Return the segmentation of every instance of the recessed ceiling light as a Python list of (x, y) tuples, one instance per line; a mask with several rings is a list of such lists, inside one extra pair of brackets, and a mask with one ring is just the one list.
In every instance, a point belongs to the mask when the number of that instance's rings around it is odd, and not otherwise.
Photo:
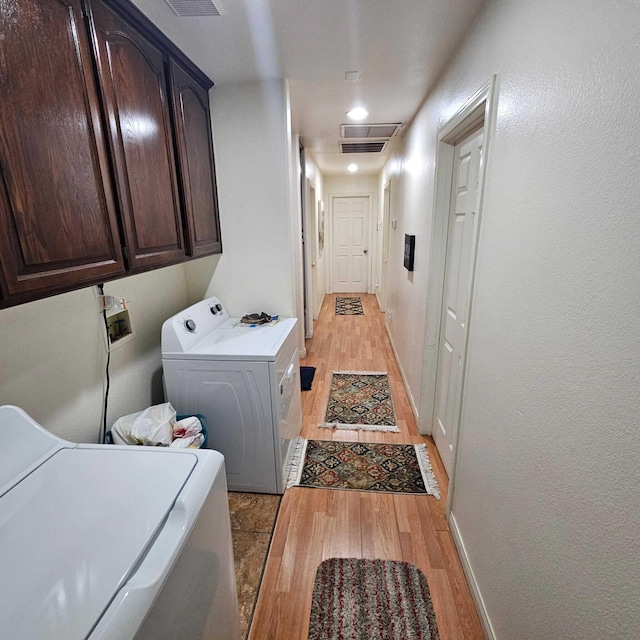
[(369, 115), (368, 111), (362, 107), (356, 107), (349, 111), (346, 115), (353, 120), (358, 120), (356, 121), (362, 120)]
[(352, 163), (348, 165), (347, 170), (352, 173), (357, 171), (359, 166), (354, 163)]

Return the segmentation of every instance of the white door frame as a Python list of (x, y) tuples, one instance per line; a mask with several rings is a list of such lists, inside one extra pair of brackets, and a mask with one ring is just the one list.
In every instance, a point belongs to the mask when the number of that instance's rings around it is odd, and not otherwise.
[[(433, 221), (427, 294), (425, 351), (423, 365), (423, 382), (420, 412), (420, 434), (432, 434), (434, 423), (438, 362), (444, 289), (448, 227), (451, 198), (452, 179), (454, 166), (454, 145), (482, 124), (484, 129), (483, 161), (481, 167), (477, 216), (479, 225), (482, 217), (485, 180), (489, 148), (495, 126), (496, 92), (497, 77), (493, 76), (476, 94), (472, 96), (438, 133)], [(462, 411), (458, 411), (459, 420), (454, 429), (453, 456), (447, 508), (447, 514), (451, 512), (455, 483), (455, 477)], [(474, 281), (478, 243), (481, 231), (481, 226), (472, 251), (469, 296), (469, 325), (472, 324)], [(464, 393), (466, 362), (466, 355), (461, 380), (460, 402)], [(468, 356), (469, 328), (467, 330), (465, 352)]]
[(326, 224), (325, 243), (325, 251), (329, 250), (326, 261), (327, 265), (327, 275), (328, 279), (326, 288), (329, 293), (333, 293), (333, 274), (334, 270), (333, 261), (333, 231), (334, 209), (334, 199), (355, 197), (368, 199), (369, 213), (368, 246), (369, 244), (368, 254), (369, 258), (368, 273), (367, 293), (372, 293), (373, 271), (375, 252), (372, 248), (373, 242), (372, 228), (374, 219), (374, 213), (373, 208), (375, 204), (374, 198), (374, 194), (370, 192), (349, 192), (347, 193), (334, 193), (328, 194), (328, 198), (330, 213), (325, 219)]

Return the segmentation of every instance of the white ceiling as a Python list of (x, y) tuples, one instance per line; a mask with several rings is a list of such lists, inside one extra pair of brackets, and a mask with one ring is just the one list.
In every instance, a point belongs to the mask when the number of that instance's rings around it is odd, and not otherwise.
[[(290, 82), (293, 133), (298, 133), (320, 168), (326, 175), (345, 174), (348, 163), (357, 162), (361, 173), (376, 173), (383, 166), (386, 154), (343, 154), (339, 152), (340, 124), (347, 122), (346, 111), (357, 104), (365, 105), (370, 114), (365, 123), (396, 122), (407, 123), (415, 113), (427, 91), (486, 0), (215, 0), (227, 15), (204, 17), (178, 17), (164, 0), (132, 0), (136, 5), (218, 84), (267, 78), (284, 78)], [(360, 70), (360, 81), (345, 82), (345, 71)]]

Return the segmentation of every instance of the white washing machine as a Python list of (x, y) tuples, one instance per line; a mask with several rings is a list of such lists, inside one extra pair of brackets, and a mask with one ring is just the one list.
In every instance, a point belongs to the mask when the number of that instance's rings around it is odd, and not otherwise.
[(301, 429), (301, 404), (296, 319), (291, 318), (256, 326), (241, 324), (239, 318), (231, 318), (217, 298), (213, 297), (195, 304), (164, 322), (162, 330), (162, 357), (166, 395), (179, 414), (203, 414), (207, 421), (210, 447), (224, 454), (229, 491), (237, 491), (280, 494), (284, 492), (289, 461)]
[(0, 635), (4, 638), (27, 640), (111, 640), (240, 639), (240, 628), (223, 457), (218, 452), (71, 443), (51, 435), (17, 407), (0, 406)]

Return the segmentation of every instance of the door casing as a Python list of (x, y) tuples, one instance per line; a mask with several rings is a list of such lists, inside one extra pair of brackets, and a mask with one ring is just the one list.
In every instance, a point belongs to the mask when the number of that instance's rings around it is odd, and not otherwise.
[[(433, 221), (427, 294), (425, 350), (423, 364), (423, 383), (420, 410), (419, 432), (429, 436), (433, 431), (437, 380), (438, 362), (444, 290), (448, 226), (451, 198), (455, 144), (480, 126), (484, 126), (484, 159), (481, 167), (478, 204), (478, 226), (482, 218), (485, 179), (493, 131), (495, 130), (497, 76), (494, 75), (478, 92), (472, 96), (438, 133)], [(462, 400), (464, 396), (466, 361), (468, 357), (468, 349), (465, 344), (465, 358), (461, 380), (460, 396), (461, 408), (455, 437), (447, 506), (447, 515), (451, 512), (454, 494), (460, 425), (463, 421), (464, 407)], [(475, 266), (480, 233), (477, 233), (476, 245), (472, 248), (469, 295), (469, 326), (472, 326)], [(467, 328), (467, 345), (470, 332)]]

